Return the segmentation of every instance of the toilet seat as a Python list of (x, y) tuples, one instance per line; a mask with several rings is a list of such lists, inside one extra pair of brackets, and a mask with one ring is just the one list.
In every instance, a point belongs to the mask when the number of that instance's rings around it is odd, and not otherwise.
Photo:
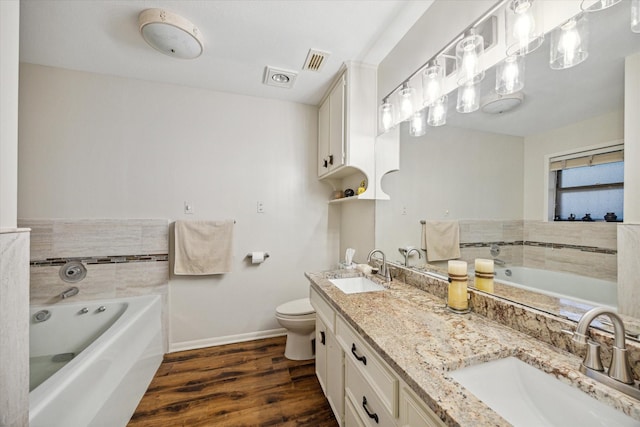
[(284, 303), (280, 305), (276, 308), (276, 314), (284, 317), (295, 318), (299, 318), (310, 317), (307, 315), (315, 314), (315, 311), (310, 302), (310, 298), (303, 298), (301, 299), (295, 300)]

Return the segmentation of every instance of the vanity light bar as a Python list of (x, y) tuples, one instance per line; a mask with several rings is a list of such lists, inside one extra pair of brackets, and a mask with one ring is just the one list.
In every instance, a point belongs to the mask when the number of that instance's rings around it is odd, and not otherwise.
[[(448, 58), (452, 57), (455, 62), (455, 48), (457, 43), (472, 29), (477, 29), (494, 15), (508, 0), (498, 0), (496, 4), (449, 42), (445, 47), (440, 50), (404, 80), (401, 84), (397, 86), (385, 96), (381, 99), (388, 99), (419, 73), (429, 66), (431, 62), (436, 60), (441, 56)], [(492, 28), (495, 28), (495, 22), (491, 21)], [(491, 43), (496, 42), (493, 39)], [(489, 46), (485, 46), (486, 49)]]

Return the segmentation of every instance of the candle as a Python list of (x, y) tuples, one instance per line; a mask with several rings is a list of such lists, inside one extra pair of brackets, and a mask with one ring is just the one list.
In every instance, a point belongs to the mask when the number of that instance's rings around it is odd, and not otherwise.
[(492, 293), (494, 292), (494, 261), (487, 259), (475, 259), (475, 285), (476, 289), (487, 292)]
[(466, 276), (467, 274), (467, 263), (464, 261), (449, 260), (451, 261), (448, 261), (448, 271), (449, 275)]
[(448, 262), (449, 283), (448, 290), (448, 300), (447, 302), (448, 306), (455, 310), (463, 311), (468, 310), (467, 287), (467, 263), (463, 261), (457, 261), (453, 260)]
[(475, 259), (475, 270), (476, 272), (485, 273), (489, 273), (493, 274), (494, 272), (494, 261), (491, 259)]

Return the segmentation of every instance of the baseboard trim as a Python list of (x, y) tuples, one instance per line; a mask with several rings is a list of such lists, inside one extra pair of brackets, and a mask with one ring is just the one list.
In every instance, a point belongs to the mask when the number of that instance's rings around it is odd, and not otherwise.
[(197, 340), (187, 341), (175, 343), (170, 343), (168, 352), (171, 353), (181, 351), (190, 350), (227, 344), (249, 341), (286, 335), (286, 329), (284, 328), (275, 329), (227, 336), (219, 337), (215, 337)]

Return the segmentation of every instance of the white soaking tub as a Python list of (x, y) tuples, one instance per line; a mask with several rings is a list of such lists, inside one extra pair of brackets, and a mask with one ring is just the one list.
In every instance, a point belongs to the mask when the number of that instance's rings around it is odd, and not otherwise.
[(542, 293), (559, 298), (568, 298), (574, 300), (583, 301), (592, 305), (604, 305), (617, 308), (617, 284), (614, 282), (568, 273), (551, 271), (526, 267), (513, 266), (515, 267), (495, 268), (495, 280), (505, 284)]
[[(125, 426), (128, 422), (160, 364), (164, 353), (161, 323), (161, 297), (156, 295), (129, 298), (31, 307), (30, 342), (30, 427), (85, 426)], [(48, 316), (47, 320), (36, 321), (37, 312), (40, 319)]]

